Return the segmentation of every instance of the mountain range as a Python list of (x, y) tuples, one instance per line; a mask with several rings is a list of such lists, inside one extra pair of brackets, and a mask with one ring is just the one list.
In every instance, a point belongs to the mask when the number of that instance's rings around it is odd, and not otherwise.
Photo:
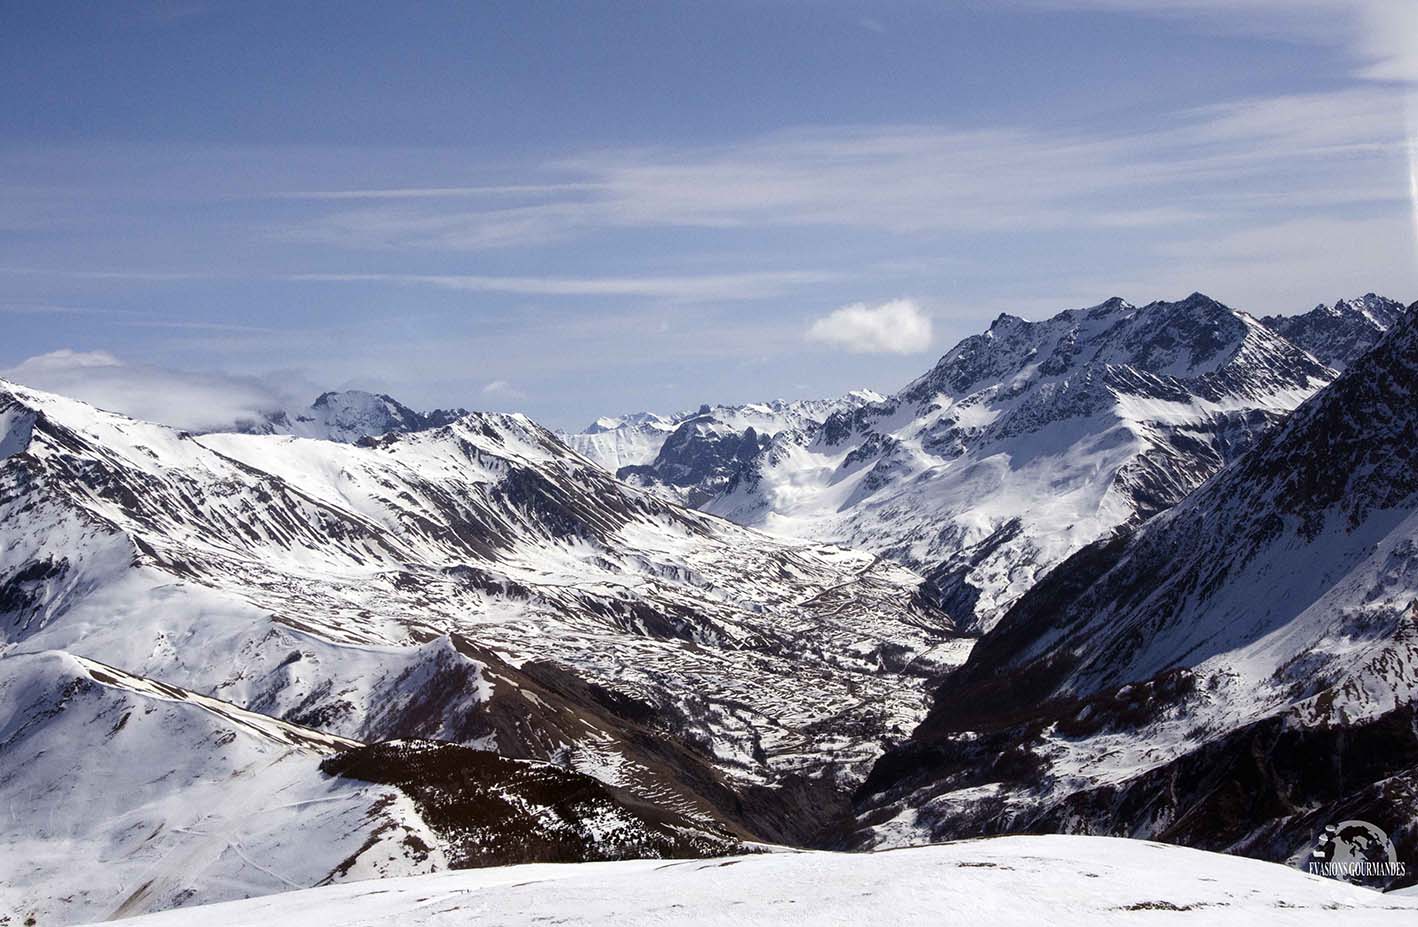
[[(926, 593), (966, 633), (990, 628), (1014, 600), (1061, 560), (1120, 526), (1137, 524), (1181, 499), (1337, 374), (1332, 366), (1247, 314), (1195, 293), (1185, 300), (1137, 307), (1119, 299), (1034, 322), (1003, 314), (984, 333), (965, 339), (925, 374), (888, 398), (859, 393), (781, 427), (746, 426), (710, 409), (683, 420), (648, 466), (621, 466), (619, 476), (704, 510), (780, 537), (837, 544), (878, 554), (923, 573), (930, 580)], [(1388, 302), (1368, 296), (1321, 313), (1335, 325), (1372, 326), (1393, 318)], [(585, 439), (665, 425), (636, 419)]]
[[(702, 830), (714, 848), (739, 839), (801, 842), (838, 812), (886, 744), (902, 739), (923, 716), (927, 684), (969, 651), (943, 616), (916, 594), (920, 576), (862, 553), (770, 538), (618, 482), (523, 416), (470, 413), (445, 426), (347, 444), (280, 435), (187, 434), (17, 386), (5, 386), (0, 402), (0, 622), (6, 644), (1, 676), (27, 675), (14, 697), (50, 691), (50, 698), (23, 699), (0, 731), (0, 792), (9, 807), (46, 807), (33, 793), (68, 768), (47, 745), (53, 737), (138, 764), (143, 751), (201, 754), (206, 770), (161, 777), (158, 792), (119, 793), (136, 804), (121, 837), (130, 839), (154, 803), (203, 809), (200, 786), (230, 767), (250, 774), (252, 800), (268, 801), (265, 753), (304, 752), (283, 767), (313, 777), (291, 791), (324, 790), (305, 728), (350, 744), (422, 739), (547, 763), (616, 788), (617, 808), (647, 803)], [(163, 854), (111, 854), (112, 838), (85, 837), (96, 822), (60, 817), (58, 827), (77, 836), (17, 888), (16, 908), (40, 908), (61, 921), (229, 897), (232, 868), (271, 891), (286, 884), (254, 864), (261, 842), (211, 839), (216, 824), (161, 825)], [(349, 812), (374, 827), (364, 845), (313, 837), (302, 858), (301, 880), (401, 872), (456, 853), (424, 818), (402, 814), (386, 827), (366, 806)], [(164, 703), (185, 691), (222, 703), (222, 718), (264, 716), (292, 727), (273, 745), (213, 728), (213, 714), (183, 713), (144, 743), (122, 721), (137, 696), (156, 692)], [(60, 809), (111, 801), (103, 776), (75, 780)], [(407, 859), (383, 846), (392, 826), (431, 849)], [(94, 689), (91, 662), (125, 683), (123, 699)], [(114, 702), (74, 715), (76, 685)], [(406, 813), (365, 788), (358, 800)], [(27, 822), (6, 851), (29, 847)], [(229, 813), (249, 819), (236, 797)]]
[(72, 923), (356, 879), (505, 863), (728, 855), (762, 842), (867, 849), (985, 834), (1048, 831), (1142, 837), (1282, 861), (1300, 860), (1317, 828), (1338, 817), (1374, 820), (1413, 859), (1418, 730), (1414, 715), (1418, 604), (1418, 313), (1372, 295), (1264, 321), (1196, 293), (1136, 307), (1117, 298), (1035, 323), (1004, 314), (897, 392), (605, 418), (579, 435), (556, 435), (521, 415), (411, 410), (382, 395), (327, 392), (304, 413), (244, 425), (240, 433), (190, 434), (14, 384), (0, 383), (0, 793), (11, 815), (0, 849), (11, 869), (0, 902), (43, 923)]
[(1134, 529), (1122, 529), (1064, 561), (1016, 602), (937, 692), (930, 715), (911, 739), (880, 763), (862, 794), (859, 840), (870, 843), (1042, 829), (1145, 837), (1272, 859), (1303, 861), (1326, 822), (1361, 818), (1388, 832), (1403, 859), (1418, 853), (1418, 714), (1418, 405), (1418, 311), (1410, 310), (1341, 376), (1179, 504)]

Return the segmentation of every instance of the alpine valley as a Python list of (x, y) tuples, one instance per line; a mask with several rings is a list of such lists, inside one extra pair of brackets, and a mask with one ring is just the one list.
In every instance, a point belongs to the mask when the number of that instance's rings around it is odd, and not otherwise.
[[(1372, 295), (1264, 320), (1199, 294), (1137, 307), (1118, 298), (1035, 322), (1004, 314), (897, 392), (605, 417), (580, 434), (555, 434), (519, 414), (411, 410), (387, 396), (347, 391), (219, 433), (192, 434), (0, 381), (0, 841), (0, 924), (69, 925), (321, 886), (276, 907), (221, 906), (212, 923), (354, 923), (309, 899), (367, 906), (355, 879), (409, 876), (384, 903), (404, 917), (427, 900), (478, 891), (509, 918), (534, 911), (561, 882), (607, 913), (642, 892), (714, 894), (736, 880), (917, 879), (1034, 859), (1047, 871), (1110, 869), (1129, 884), (1088, 900), (1102, 911), (1207, 909), (1196, 922), (1260, 923), (1293, 907), (1411, 910), (1414, 903), (1200, 850), (1302, 864), (1325, 823), (1362, 818), (1388, 830), (1402, 859), (1418, 860), (1418, 310)], [(863, 851), (1022, 832), (1094, 836), (988, 840), (897, 855), (762, 854), (785, 847)], [(1118, 842), (1128, 836), (1193, 848), (1136, 843), (1187, 876), (1155, 890)], [(519, 866), (497, 876), (436, 876), (447, 869), (593, 861), (601, 869)], [(657, 874), (635, 859), (744, 857)], [(1009, 887), (983, 870), (963, 875), (1003, 898)], [(1415, 881), (1412, 867), (1371, 886), (1397, 889)], [(1225, 883), (1227, 877), (1256, 879), (1264, 898)]]

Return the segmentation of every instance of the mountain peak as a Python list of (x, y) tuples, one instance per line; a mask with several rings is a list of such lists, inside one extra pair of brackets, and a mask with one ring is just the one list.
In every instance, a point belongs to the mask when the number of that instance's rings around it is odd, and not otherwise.
[(1332, 305), (1319, 304), (1307, 312), (1296, 315), (1272, 315), (1261, 319), (1261, 324), (1300, 347), (1331, 368), (1341, 372), (1375, 346), (1379, 340), (1407, 311), (1401, 302), (1370, 292), (1361, 297), (1336, 300)]
[(1030, 324), (1027, 320), (1022, 317), (1013, 315), (1008, 313), (1001, 312), (993, 321), (989, 327), (988, 332), (993, 333), (1009, 329), (1014, 329), (1020, 326)]
[(436, 409), (426, 413), (415, 411), (386, 394), (353, 389), (322, 392), (306, 409), (277, 412), (258, 422), (245, 423), (236, 430), (247, 433), (284, 434), (349, 443), (355, 443), (387, 434), (423, 431), (446, 425), (468, 414), (467, 409)]

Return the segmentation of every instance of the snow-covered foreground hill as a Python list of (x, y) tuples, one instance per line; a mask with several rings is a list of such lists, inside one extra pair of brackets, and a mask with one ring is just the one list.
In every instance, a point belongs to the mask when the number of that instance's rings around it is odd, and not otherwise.
[(135, 927), (374, 927), (451, 927), (477, 923), (507, 927), (561, 923), (620, 927), (686, 925), (899, 925), (975, 924), (1002, 927), (1161, 924), (1231, 925), (1250, 927), (1331, 923), (1376, 925), (1413, 923), (1418, 917), (1418, 899), (1384, 895), (1276, 865), (1152, 843), (1106, 838), (1048, 836), (999, 838), (868, 854), (777, 853), (710, 861), (655, 861), (525, 866), (349, 884), (125, 920)]
[(260, 895), (336, 882), (513, 862), (714, 856), (740, 848), (737, 841), (558, 766), (504, 758), (451, 745), (407, 742), (370, 746), (316, 732), (66, 653), (0, 655), (0, 806), (6, 814), (0, 833), (0, 924), (56, 925)]

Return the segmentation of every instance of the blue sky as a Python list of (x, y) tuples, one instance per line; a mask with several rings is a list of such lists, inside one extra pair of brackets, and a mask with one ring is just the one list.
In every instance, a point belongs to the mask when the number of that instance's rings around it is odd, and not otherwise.
[(190, 407), (166, 415), (181, 425), (347, 385), (385, 390), (412, 404), (521, 409), (554, 426), (578, 426), (603, 413), (898, 387), (1001, 311), (1036, 317), (1120, 295), (1137, 303), (1201, 290), (1254, 313), (1289, 312), (1371, 290), (1418, 299), (1410, 133), (1418, 68), (1418, 5), (1405, 0), (1014, 0), (1010, 2), (834, 2), (345, 4), (172, 1), (161, 3), (0, 2), (0, 374), (143, 413), (143, 393), (182, 394)]

